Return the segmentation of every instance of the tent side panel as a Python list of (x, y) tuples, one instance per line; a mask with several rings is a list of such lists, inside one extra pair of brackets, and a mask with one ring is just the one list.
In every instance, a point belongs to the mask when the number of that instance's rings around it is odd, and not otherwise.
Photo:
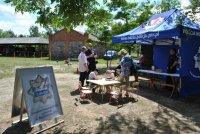
[[(188, 35), (182, 34), (182, 44), (180, 52), (181, 58), (181, 69), (180, 73), (182, 81), (181, 82), (181, 86), (180, 95), (185, 97), (191, 95), (197, 94), (200, 93), (200, 37), (198, 36)], [(192, 31), (191, 32), (192, 34)]]

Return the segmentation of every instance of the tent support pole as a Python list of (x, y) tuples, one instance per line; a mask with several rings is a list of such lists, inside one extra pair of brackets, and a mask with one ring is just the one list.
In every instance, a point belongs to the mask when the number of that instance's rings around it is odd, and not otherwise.
[(181, 52), (182, 42), (181, 37), (179, 40), (179, 72), (180, 76), (179, 81), (179, 93), (180, 95), (180, 91), (182, 87), (181, 84), (182, 86), (181, 72), (180, 74), (182, 66)]

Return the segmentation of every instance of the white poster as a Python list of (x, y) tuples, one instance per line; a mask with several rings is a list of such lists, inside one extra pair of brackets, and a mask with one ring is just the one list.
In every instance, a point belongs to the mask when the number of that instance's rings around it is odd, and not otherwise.
[(19, 72), (22, 83), (22, 87), (25, 100), (26, 108), (26, 109), (28, 113), (30, 125), (33, 126), (40, 124), (45, 121), (48, 120), (55, 118), (63, 114), (63, 113), (58, 92), (56, 83), (55, 78), (52, 67), (39, 67), (35, 68), (27, 68), (19, 69)]

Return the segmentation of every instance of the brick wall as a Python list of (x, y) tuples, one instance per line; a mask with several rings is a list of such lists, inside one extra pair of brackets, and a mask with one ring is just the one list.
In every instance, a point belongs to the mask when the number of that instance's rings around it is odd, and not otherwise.
[[(65, 28), (61, 30), (52, 35), (49, 36), (49, 50), (50, 58), (53, 60), (61, 60), (69, 58), (77, 58), (80, 51), (81, 46), (83, 46), (85, 41), (88, 39), (88, 34), (82, 34), (74, 30), (69, 32), (68, 32)], [(93, 47), (96, 49), (99, 58), (102, 58), (104, 53), (105, 53), (105, 47), (102, 45), (97, 45)]]

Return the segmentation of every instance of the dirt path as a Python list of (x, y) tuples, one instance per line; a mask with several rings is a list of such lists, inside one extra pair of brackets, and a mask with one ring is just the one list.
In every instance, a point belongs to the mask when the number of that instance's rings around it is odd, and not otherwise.
[[(141, 88), (140, 94), (139, 101), (136, 102), (132, 100), (127, 99), (122, 108), (118, 108), (114, 105), (110, 105), (106, 99), (106, 95), (104, 103), (101, 103), (100, 98), (98, 94), (94, 96), (93, 101), (89, 101), (89, 103), (83, 103), (83, 104), (76, 100), (79, 98), (78, 92), (76, 91), (77, 87), (78, 75), (74, 74), (66, 73), (61, 74), (56, 74), (56, 78), (64, 114), (61, 118), (65, 120), (63, 124), (49, 130), (44, 133), (62, 133), (60, 134), (69, 133), (125, 133), (123, 134), (132, 133), (142, 133), (140, 134), (149, 133), (182, 133), (200, 133), (200, 108), (198, 104), (187, 103), (169, 98), (164, 95), (150, 89)], [(7, 78), (0, 81), (0, 117), (1, 115), (0, 124), (0, 133), (9, 133), (13, 132), (18, 133), (29, 133), (35, 129), (30, 129), (27, 125), (17, 126), (11, 126), (12, 119), (10, 117), (11, 113), (12, 95), (14, 84), (14, 78)]]

